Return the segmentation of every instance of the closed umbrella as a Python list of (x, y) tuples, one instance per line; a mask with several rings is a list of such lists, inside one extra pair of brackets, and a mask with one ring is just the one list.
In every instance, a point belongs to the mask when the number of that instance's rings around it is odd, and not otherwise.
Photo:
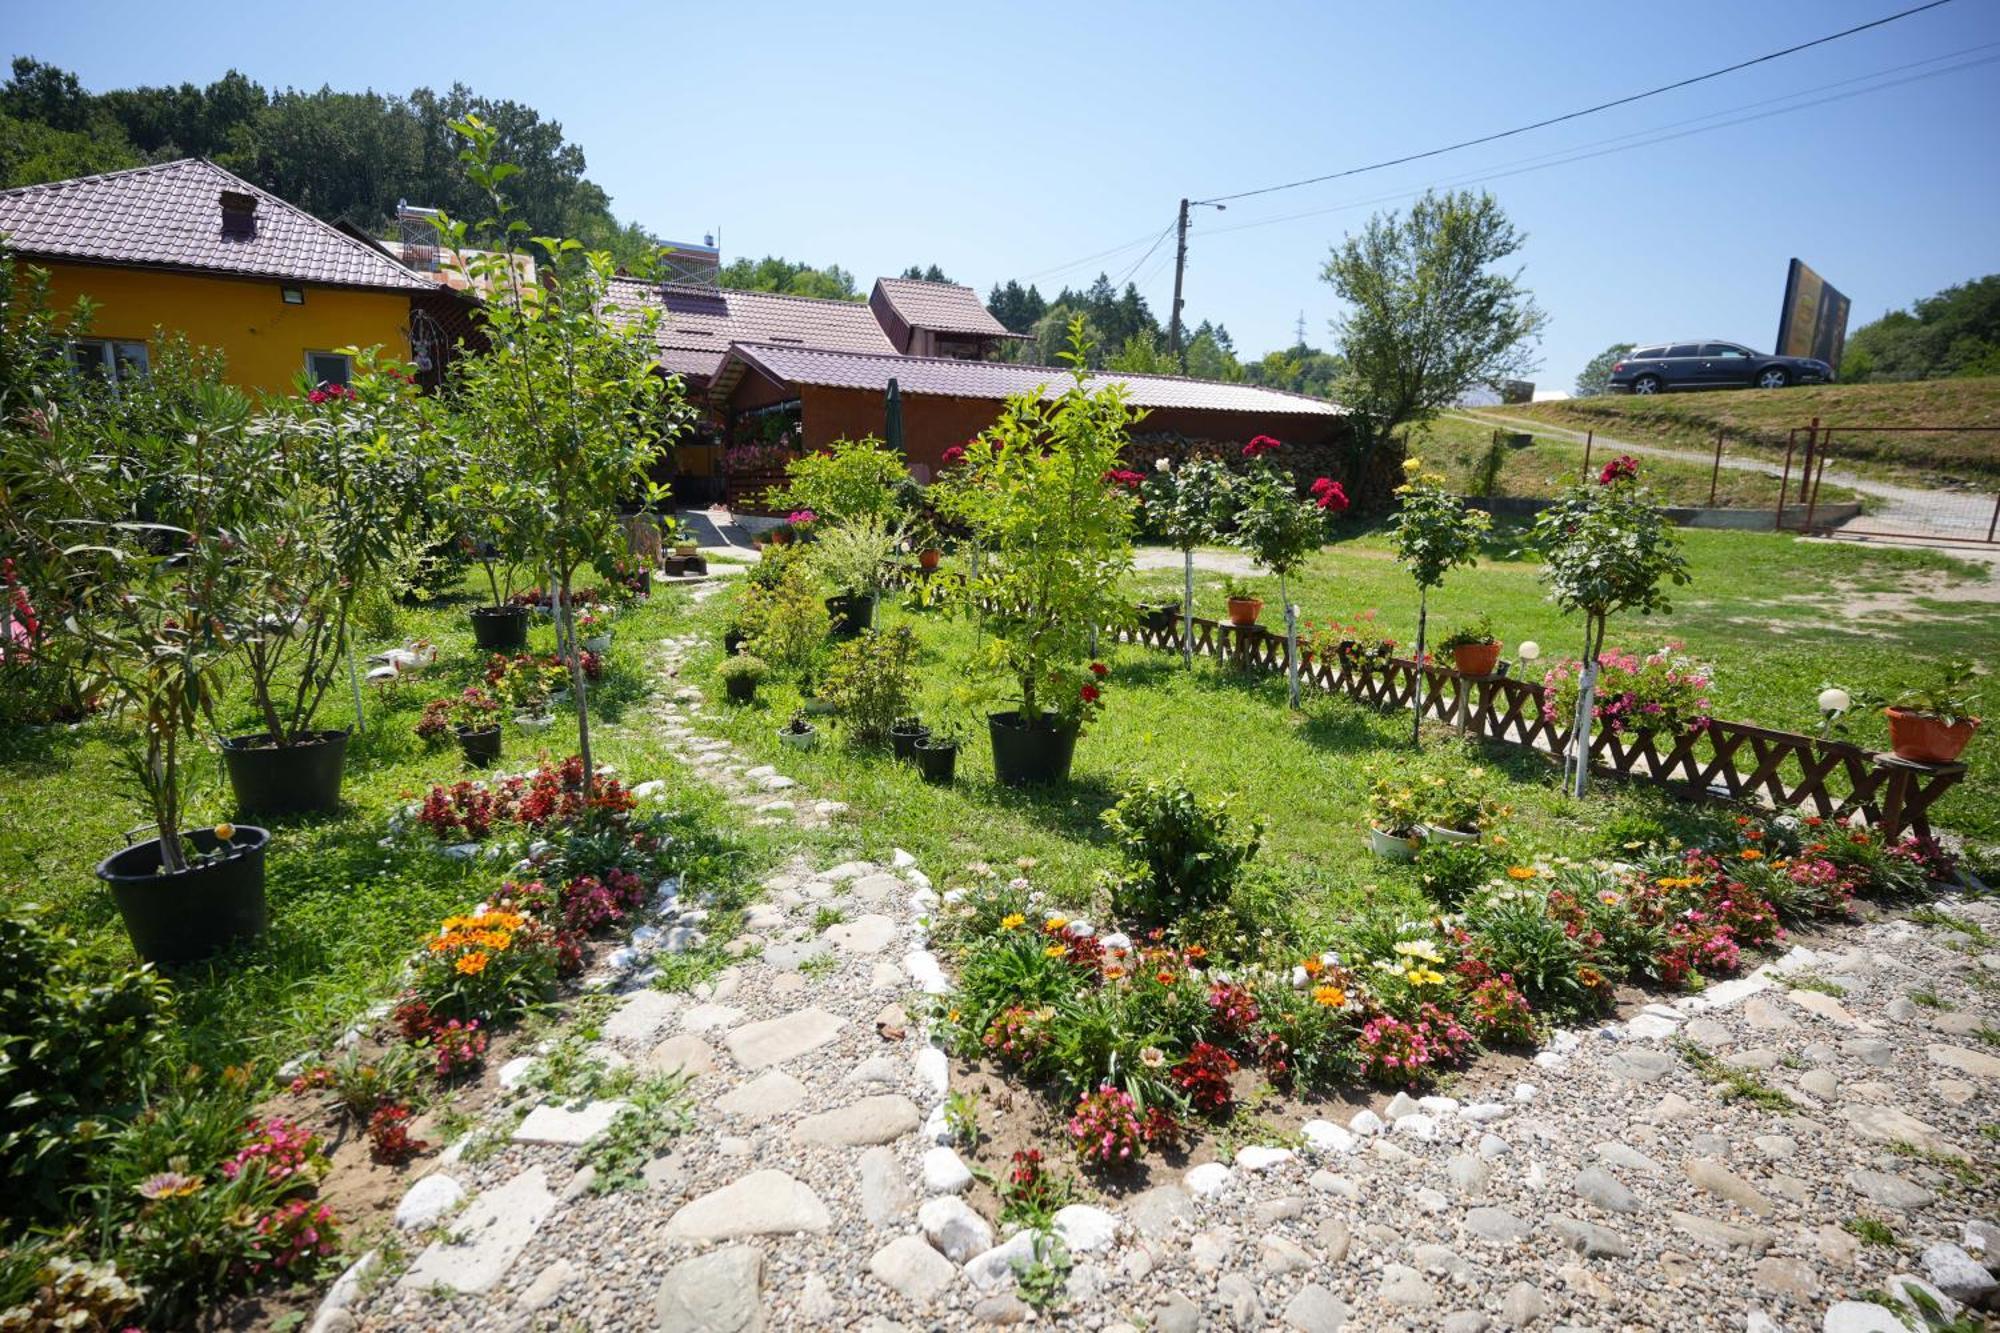
[(905, 454), (902, 405), (899, 387), (896, 379), (892, 376), (888, 381), (886, 396), (885, 440), (889, 449), (900, 455)]

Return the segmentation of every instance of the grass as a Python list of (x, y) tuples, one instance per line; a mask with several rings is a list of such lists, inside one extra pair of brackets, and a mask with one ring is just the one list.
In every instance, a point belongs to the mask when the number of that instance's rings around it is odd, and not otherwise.
[(1845, 1223), (1844, 1228), (1867, 1245), (1892, 1248), (1898, 1246), (1900, 1242), (1890, 1226), (1878, 1219), (1865, 1216), (1856, 1216)]
[(1910, 913), (1909, 919), (1918, 923), (1948, 930), (1965, 936), (1971, 944), (1983, 946), (1993, 942), (1990, 933), (1977, 923), (1933, 905), (1926, 904), (1915, 909)]
[(1932, 990), (1926, 989), (1910, 992), (1908, 997), (1913, 1003), (1923, 1007), (1943, 1011), (1952, 1009), (1956, 1007)]
[(1788, 1110), (1796, 1108), (1796, 1103), (1785, 1092), (1763, 1081), (1750, 1071), (1727, 1064), (1691, 1040), (1679, 1039), (1672, 1044), (1700, 1077), (1719, 1088), (1719, 1096), (1725, 1100), (1741, 1100), (1768, 1110)]
[(1844, 997), (1847, 993), (1846, 988), (1836, 983), (1812, 974), (1799, 974), (1786, 979), (1786, 983), (1790, 988), (1817, 992), (1836, 998)]
[(1592, 429), (1626, 441), (1705, 453), (1712, 450), (1717, 429), (1727, 430), (1730, 450), (1782, 462), (1789, 432), (1817, 418), (1836, 429), (1835, 443), (1841, 465), (1860, 472), (1936, 485), (1943, 479), (1990, 486), (2000, 478), (2000, 434), (1939, 433), (1910, 435), (1867, 434), (1849, 426), (2000, 426), (2000, 376), (1894, 383), (1794, 387), (1781, 391), (1726, 391), (1633, 397), (1625, 394), (1477, 410), (1475, 415), (1527, 419), (1578, 430)]
[[(1485, 494), (1483, 479), (1495, 432), (1532, 434), (1532, 442), (1524, 448), (1503, 444), (1491, 494), (1506, 497), (1547, 498), (1581, 474), (1585, 460), (1585, 445), (1564, 435), (1527, 431), (1510, 422), (1483, 423), (1460, 416), (1442, 416), (1413, 432), (1409, 450), (1447, 477), (1453, 489), (1470, 494)], [(1707, 463), (1651, 457), (1642, 460), (1648, 484), (1670, 505), (1774, 509), (1782, 478), (1758, 472), (1725, 467), (1717, 471)], [(1822, 503), (1846, 503), (1856, 498), (1853, 491), (1828, 484), (1821, 487)], [(1616, 451), (1598, 447), (1588, 456), (1593, 469), (1615, 456)]]
[(1976, 1189), (1985, 1179), (1985, 1173), (1971, 1161), (1962, 1156), (1899, 1141), (1890, 1144), (1890, 1151), (1900, 1157), (1921, 1162), (1949, 1175), (1961, 1189)]

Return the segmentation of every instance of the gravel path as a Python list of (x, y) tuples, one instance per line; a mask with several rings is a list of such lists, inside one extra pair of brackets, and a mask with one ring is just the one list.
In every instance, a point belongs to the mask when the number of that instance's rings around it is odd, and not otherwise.
[[(924, 870), (899, 854), (896, 865), (795, 863), (769, 878), (732, 949), (742, 960), (684, 997), (648, 988), (650, 954), (694, 942), (704, 913), (663, 885), (659, 915), (593, 984), (622, 996), (600, 1042), (606, 1057), (693, 1073), (697, 1123), (632, 1191), (589, 1194), (578, 1148), (617, 1108), (540, 1108), (489, 1158), (443, 1162), (405, 1201), (470, 1199), (411, 1232), (410, 1257), (338, 1284), (314, 1330), (627, 1329), (937, 1329), (1032, 1321), (1100, 1330), (1295, 1329), (1775, 1329), (1859, 1333), (1903, 1327), (1883, 1308), (1853, 1299), (1906, 1273), (1932, 1282), (1945, 1302), (1992, 1301), (2000, 1255), (2000, 1130), (2000, 951), (1967, 932), (1900, 919), (1853, 927), (1818, 952), (1802, 948), (1751, 975), (1595, 1031), (1559, 1033), (1524, 1081), (1475, 1068), (1440, 1097), (1381, 1099), (1346, 1123), (1308, 1121), (1286, 1147), (1250, 1146), (1175, 1183), (1058, 1216), (1073, 1261), (1059, 1310), (1037, 1314), (1017, 1296), (1013, 1265), (1031, 1255), (1032, 1237), (1002, 1237), (959, 1198), (971, 1179), (942, 1132), (947, 1061), (923, 1040), (921, 995), (948, 985), (925, 946), (924, 916), (938, 903)], [(679, 757), (759, 818), (820, 825), (845, 813), (702, 731), (703, 700), (673, 678), (688, 641), (667, 641), (654, 717)], [(1757, 1096), (1732, 1096), (1697, 1070), (1688, 1048), (1703, 1050)], [(2000, 935), (2000, 906), (1964, 901), (1958, 915)], [(1865, 1215), (1888, 1229), (1868, 1244), (1845, 1224)]]

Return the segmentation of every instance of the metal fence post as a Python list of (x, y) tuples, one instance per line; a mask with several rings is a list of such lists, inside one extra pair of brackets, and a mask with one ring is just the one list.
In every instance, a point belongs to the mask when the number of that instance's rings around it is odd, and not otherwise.
[(1719, 427), (1717, 432), (1713, 465), (1711, 479), (1711, 487), (1708, 504), (1711, 509), (1716, 506), (1720, 464), (1722, 457), (1725, 431)]
[(1583, 471), (1587, 475), (1589, 471), (1594, 435), (1594, 428), (1587, 431), (1585, 451), (1583, 461)]

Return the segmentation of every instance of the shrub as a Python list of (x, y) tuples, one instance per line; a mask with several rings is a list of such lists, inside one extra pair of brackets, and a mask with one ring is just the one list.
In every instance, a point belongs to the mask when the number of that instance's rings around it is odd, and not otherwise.
[(1132, 1163), (1144, 1155), (1145, 1147), (1142, 1125), (1133, 1096), (1107, 1082), (1080, 1099), (1068, 1123), (1068, 1131), (1079, 1156), (1086, 1164), (1104, 1168), (1118, 1167)]
[(877, 745), (886, 739), (894, 722), (910, 712), (915, 685), (916, 638), (907, 626), (888, 631), (868, 630), (835, 650), (822, 691), (853, 741)]
[(810, 452), (786, 463), (787, 484), (773, 489), (765, 497), (766, 506), (778, 512), (810, 510), (822, 521), (838, 525), (869, 517), (886, 523), (898, 510), (900, 495), (911, 479), (901, 456), (874, 437), (855, 440), (837, 440), (827, 450)]
[(762, 682), (768, 673), (768, 667), (763, 658), (745, 652), (726, 659), (717, 670), (717, 676), (725, 685), (743, 683), (754, 686)]
[(782, 671), (803, 671), (821, 653), (832, 623), (818, 581), (805, 563), (793, 561), (780, 565), (781, 575), (769, 589), (746, 588), (738, 626), (746, 634), (748, 649)]
[(1169, 921), (1225, 901), (1261, 843), (1263, 828), (1259, 821), (1244, 829), (1228, 814), (1229, 797), (1204, 799), (1196, 795), (1181, 775), (1167, 781), (1151, 781), (1129, 789), (1102, 818), (1124, 857), (1127, 868), (1114, 887), (1114, 911), (1148, 921)]
[[(1673, 736), (1708, 725), (1710, 669), (1668, 649), (1643, 656), (1610, 648), (1599, 653), (1599, 674), (1593, 698), (1592, 718), (1611, 734), (1662, 734)], [(1571, 660), (1554, 663), (1542, 679), (1546, 690), (1542, 710), (1545, 718), (1558, 726), (1567, 726), (1575, 714), (1579, 689), (1580, 663)]]
[(1433, 902), (1444, 908), (1453, 909), (1488, 883), (1503, 867), (1495, 849), (1484, 842), (1461, 842), (1427, 841), (1419, 850), (1416, 863), (1425, 894)]
[(835, 526), (821, 534), (812, 547), (810, 566), (844, 595), (866, 597), (876, 595), (885, 587), (890, 567), (900, 541), (900, 534), (876, 517), (863, 517)]
[(173, 1009), (171, 990), (149, 967), (117, 968), (79, 947), (30, 904), (0, 905), (0, 1183), (0, 1216), (19, 1223), (55, 1217), (65, 1192), (87, 1168), (95, 1140), (139, 1109), (149, 1069), (168, 1039)]
[(1476, 956), (1496, 972), (1508, 973), (1535, 1008), (1570, 1015), (1589, 1013), (1597, 1008), (1597, 998), (1578, 976), (1578, 970), (1587, 960), (1581, 946), (1549, 911), (1543, 894), (1533, 889), (1502, 890), (1484, 898), (1468, 916)]

